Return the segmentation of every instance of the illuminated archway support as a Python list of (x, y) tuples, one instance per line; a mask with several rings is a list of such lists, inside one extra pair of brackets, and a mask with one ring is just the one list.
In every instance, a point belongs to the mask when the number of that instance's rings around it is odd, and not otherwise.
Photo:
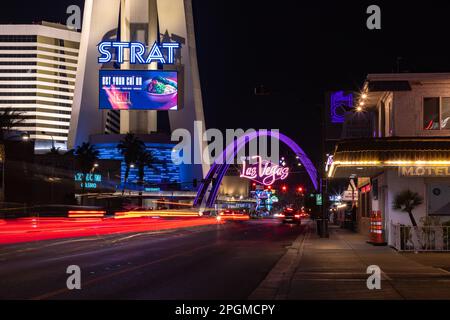
[[(304, 152), (293, 140), (281, 133), (264, 130), (259, 130), (240, 137), (235, 141), (227, 146), (223, 153), (216, 160), (211, 167), (203, 182), (201, 184), (196, 197), (194, 200), (194, 206), (209, 207), (213, 206), (217, 196), (221, 182), (231, 163), (242, 148), (253, 139), (264, 136), (268, 136), (272, 138), (276, 138), (280, 141), (284, 143), (298, 156), (299, 160), (305, 168), (315, 189), (318, 190), (318, 174), (314, 165)], [(218, 163), (217, 160), (221, 158), (223, 163)]]

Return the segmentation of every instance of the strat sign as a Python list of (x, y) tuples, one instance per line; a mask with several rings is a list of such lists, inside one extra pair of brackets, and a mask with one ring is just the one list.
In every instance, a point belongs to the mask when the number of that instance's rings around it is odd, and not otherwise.
[(120, 64), (124, 63), (124, 56), (125, 50), (129, 50), (130, 64), (150, 64), (153, 62), (157, 62), (163, 64), (173, 64), (175, 59), (174, 50), (181, 47), (179, 43), (175, 42), (168, 42), (158, 43), (156, 41), (150, 49), (148, 54), (146, 54), (146, 49), (145, 45), (139, 42), (109, 42), (107, 41), (99, 43), (98, 50), (101, 56), (97, 59), (99, 63), (107, 63), (113, 60), (111, 51), (115, 49), (116, 55), (116, 62)]
[(259, 156), (255, 156), (251, 158), (256, 160), (256, 163), (252, 164), (247, 163), (244, 158), (242, 172), (240, 177), (246, 178), (267, 186), (272, 185), (275, 181), (280, 180), (286, 179), (289, 173), (289, 168), (281, 166), (274, 164), (270, 161), (264, 160)]

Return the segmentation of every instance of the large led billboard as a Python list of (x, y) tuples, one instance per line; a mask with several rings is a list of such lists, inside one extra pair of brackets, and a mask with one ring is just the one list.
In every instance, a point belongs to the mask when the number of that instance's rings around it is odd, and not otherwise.
[(178, 99), (178, 73), (174, 71), (150, 70), (100, 70), (99, 75), (99, 109), (127, 110), (179, 110)]

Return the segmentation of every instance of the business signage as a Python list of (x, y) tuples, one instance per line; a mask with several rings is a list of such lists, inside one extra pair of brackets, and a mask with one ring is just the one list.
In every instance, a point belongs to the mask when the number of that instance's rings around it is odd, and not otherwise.
[[(86, 176), (85, 184), (85, 188), (88, 189), (95, 189), (99, 186), (97, 185), (102, 182), (102, 178), (101, 174), (88, 173)], [(74, 177), (74, 181), (80, 184), (78, 185), (82, 188), (83, 186), (83, 178), (84, 174), (82, 173), (75, 173)]]
[(345, 191), (344, 191), (341, 197), (341, 200), (344, 201), (357, 201), (358, 199), (358, 193), (357, 191), (347, 190)]
[[(341, 195), (341, 200), (344, 201), (357, 201), (358, 199), (358, 192), (355, 184), (353, 180), (353, 178), (348, 186), (347, 190), (344, 191)], [(370, 187), (370, 183), (369, 185), (366, 185)], [(366, 186), (365, 187), (362, 188), (366, 188)]]
[(259, 156), (254, 156), (250, 159), (256, 160), (256, 163), (249, 164), (244, 158), (243, 160), (242, 171), (240, 177), (246, 178), (254, 181), (263, 185), (268, 186), (272, 185), (275, 181), (280, 180), (286, 179), (289, 174), (289, 168), (278, 165), (271, 162), (263, 159)]
[(343, 91), (338, 91), (331, 94), (330, 103), (330, 111), (331, 123), (343, 123), (345, 119), (345, 113), (349, 111), (353, 108), (353, 95), (351, 94), (345, 95)]
[(450, 177), (450, 166), (401, 166), (398, 170), (399, 176), (410, 177)]
[[(129, 50), (130, 64), (150, 64), (154, 62), (165, 64), (173, 64), (175, 60), (174, 50), (181, 47), (179, 43), (175, 42), (167, 42), (159, 43), (155, 42), (147, 54), (146, 51), (146, 46), (139, 42), (115, 42), (106, 41), (99, 43), (98, 48), (100, 55), (98, 58), (98, 63), (107, 63), (113, 61), (119, 64), (123, 64), (125, 57), (125, 50)], [(111, 51), (115, 51), (115, 57), (114, 61)]]
[(323, 194), (318, 193), (316, 194), (315, 195), (316, 205), (319, 206), (321, 206), (323, 204), (322, 195)]
[(178, 73), (174, 71), (150, 70), (99, 70), (99, 109), (125, 110), (178, 110)]

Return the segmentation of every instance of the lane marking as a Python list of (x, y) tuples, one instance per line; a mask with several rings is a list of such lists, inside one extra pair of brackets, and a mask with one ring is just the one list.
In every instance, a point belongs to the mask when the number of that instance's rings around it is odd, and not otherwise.
[[(129, 272), (133, 271), (155, 264), (159, 263), (179, 257), (188, 254), (210, 247), (216, 246), (219, 244), (211, 244), (199, 247), (198, 247), (191, 250), (180, 253), (175, 254), (146, 263), (138, 265), (124, 269), (102, 276), (98, 277), (82, 283), (82, 288), (113, 277)], [(31, 300), (42, 300), (59, 295), (63, 293), (71, 292), (66, 288), (63, 288), (53, 291), (37, 296), (31, 298)]]

